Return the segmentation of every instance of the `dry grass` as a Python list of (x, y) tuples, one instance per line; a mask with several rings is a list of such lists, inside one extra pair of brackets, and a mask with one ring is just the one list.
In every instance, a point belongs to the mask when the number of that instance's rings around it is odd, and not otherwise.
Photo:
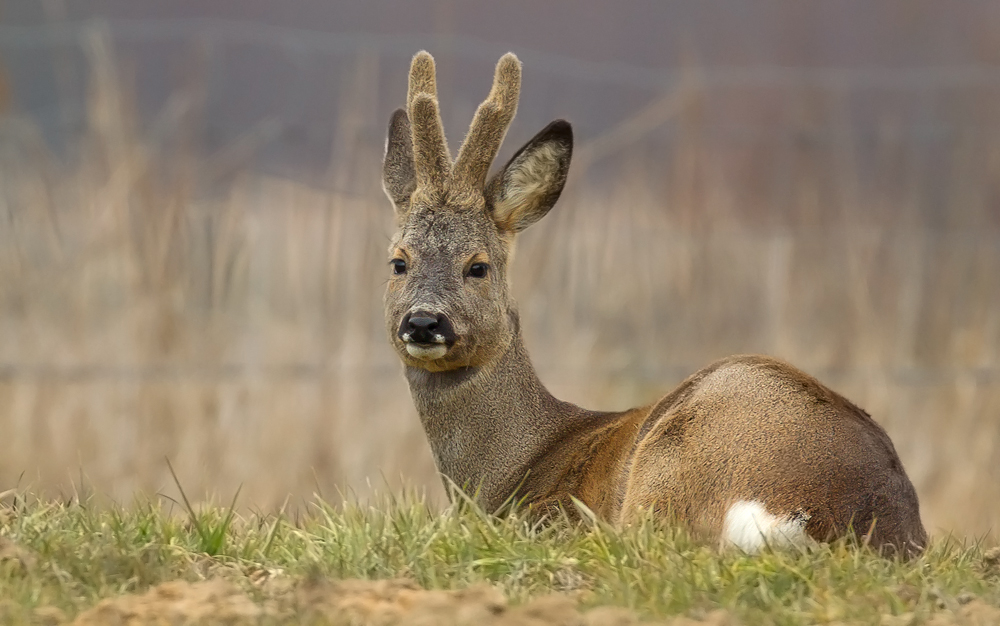
[[(52, 156), (29, 119), (4, 117), (0, 134), (0, 490), (19, 483), (50, 492), (85, 488), (127, 502), (135, 492), (169, 489), (168, 456), (192, 494), (231, 494), (243, 484), (242, 503), (266, 508), (341, 488), (365, 495), (378, 486), (426, 485), (439, 503), (443, 494), (397, 365), (384, 336), (380, 301), (391, 212), (378, 187), (380, 143), (369, 138), (373, 90), (349, 90), (334, 152), (344, 156), (324, 187), (264, 175), (245, 164), (264, 128), (219, 155), (198, 151), (188, 94), (181, 92), (150, 125), (138, 122), (105, 40), (88, 42), (93, 70), (87, 134), (67, 155)], [(651, 113), (580, 148), (594, 168), (612, 161), (599, 185), (578, 167), (558, 208), (522, 238), (513, 277), (530, 348), (542, 377), (557, 395), (594, 408), (618, 408), (650, 400), (715, 358), (738, 352), (764, 352), (788, 359), (858, 402), (889, 430), (920, 495), (928, 527), (982, 535), (1000, 518), (1000, 329), (1000, 137), (986, 132), (951, 143), (932, 179), (906, 143), (886, 131), (872, 147), (810, 141), (810, 124), (790, 129), (788, 142), (747, 154), (728, 153), (699, 130), (699, 93), (693, 88), (662, 104), (678, 133), (668, 152), (627, 157), (616, 148), (615, 132), (629, 142)], [(744, 163), (774, 161), (779, 182), (730, 175)]]

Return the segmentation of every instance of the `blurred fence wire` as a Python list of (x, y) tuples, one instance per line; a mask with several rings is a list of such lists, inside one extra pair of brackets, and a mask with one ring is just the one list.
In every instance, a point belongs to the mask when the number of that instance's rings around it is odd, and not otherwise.
[[(108, 31), (118, 41), (129, 43), (184, 42), (202, 40), (223, 44), (264, 46), (280, 54), (319, 53), (330, 55), (355, 55), (360, 50), (378, 50), (382, 55), (407, 60), (430, 41), (435, 43), (435, 54), (454, 55), (489, 64), (506, 51), (502, 44), (456, 34), (443, 36), (387, 35), (368, 33), (329, 33), (266, 24), (207, 18), (170, 19), (123, 19), (119, 18), (29, 26), (0, 25), (0, 47), (7, 49), (50, 49), (57, 46), (78, 45), (94, 32)], [(811, 86), (834, 89), (916, 90), (971, 87), (1000, 86), (1000, 68), (988, 65), (947, 65), (937, 66), (890, 68), (885, 67), (851, 68), (757, 66), (734, 68), (702, 68), (698, 74), (705, 87), (760, 86)], [(663, 90), (673, 89), (684, 76), (686, 70), (649, 68), (623, 63), (596, 62), (535, 50), (518, 50), (518, 56), (536, 72), (561, 76), (580, 81)]]
[[(274, 63), (253, 77), (253, 67), (244, 67), (237, 72), (258, 81), (255, 93), (268, 93), (267, 101), (284, 100), (270, 112), (293, 114), (300, 109), (301, 100), (312, 95), (309, 85), (325, 79), (338, 84), (344, 83), (316, 71), (333, 60), (351, 60), (362, 54), (377, 56), (396, 68), (403, 68), (416, 50), (431, 46), (436, 56), (475, 66), (478, 73), (508, 50), (501, 44), (456, 34), (444, 36), (386, 35), (363, 33), (331, 33), (222, 19), (116, 19), (24, 26), (0, 24), (0, 55), (17, 68), (15, 79), (29, 85), (33, 102), (25, 102), (33, 115), (48, 124), (70, 129), (79, 128), (85, 108), (80, 97), (54, 105), (58, 98), (53, 80), (74, 80), (52, 76), (52, 63), (56, 73), (84, 75), (86, 42), (100, 36), (113, 40), (124, 56), (153, 58), (166, 52), (179, 56), (195, 46), (207, 86), (226, 84), (225, 77), (241, 64), (241, 53), (260, 50)], [(587, 89), (614, 89), (641, 94), (640, 100), (675, 92), (679, 86), (695, 84), (702, 91), (768, 91), (782, 93), (812, 90), (843, 96), (902, 96), (924, 119), (902, 125), (900, 130), (908, 140), (931, 141), (953, 134), (954, 125), (936, 118), (929, 94), (975, 90), (990, 92), (1000, 88), (1000, 67), (974, 64), (909, 67), (795, 67), (779, 66), (651, 68), (616, 62), (589, 61), (531, 49), (518, 49), (518, 55), (541, 84), (555, 78), (557, 85), (573, 84), (583, 100), (596, 103)], [(775, 132), (772, 127), (722, 125), (718, 130), (731, 142)], [(308, 132), (330, 133), (328, 118), (282, 120), (307, 127)], [(820, 139), (851, 133), (857, 137), (858, 128), (822, 128)], [(996, 117), (965, 121), (965, 125), (997, 127)], [(613, 113), (595, 118), (597, 128), (614, 123)], [(163, 71), (165, 65), (161, 58), (151, 65)], [(156, 76), (153, 81), (169, 83), (167, 76)], [(272, 88), (276, 80), (282, 88)]]

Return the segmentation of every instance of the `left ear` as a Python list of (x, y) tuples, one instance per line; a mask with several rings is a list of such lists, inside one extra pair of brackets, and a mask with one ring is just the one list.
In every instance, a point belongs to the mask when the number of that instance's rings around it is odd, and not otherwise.
[(514, 233), (520, 232), (543, 217), (554, 206), (565, 184), (572, 153), (573, 140), (571, 124), (564, 120), (556, 120), (527, 142), (487, 184), (485, 190), (486, 205), (491, 208), (493, 220), (502, 231)]

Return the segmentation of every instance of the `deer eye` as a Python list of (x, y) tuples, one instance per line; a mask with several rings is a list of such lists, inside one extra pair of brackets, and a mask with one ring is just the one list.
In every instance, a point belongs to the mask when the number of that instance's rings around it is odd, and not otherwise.
[(469, 276), (476, 278), (483, 278), (487, 276), (488, 270), (488, 264), (479, 262), (481, 263), (473, 263), (469, 270)]
[(396, 258), (390, 261), (390, 265), (392, 266), (392, 270), (393, 274), (397, 275), (401, 275), (406, 273), (407, 268), (406, 263), (403, 259)]

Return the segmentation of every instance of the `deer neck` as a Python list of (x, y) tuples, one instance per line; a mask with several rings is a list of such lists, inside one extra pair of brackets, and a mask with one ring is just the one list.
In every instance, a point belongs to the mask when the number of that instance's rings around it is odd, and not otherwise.
[(469, 493), (477, 493), (479, 502), (488, 510), (496, 509), (516, 491), (523, 493), (527, 484), (544, 485), (552, 477), (540, 476), (536, 461), (558, 446), (571, 425), (587, 413), (578, 407), (555, 399), (545, 388), (537, 376), (523, 343), (515, 314), (513, 342), (502, 356), (480, 368), (468, 368), (436, 373), (417, 368), (407, 367), (406, 375), (415, 404), (443, 479), (451, 481)]

